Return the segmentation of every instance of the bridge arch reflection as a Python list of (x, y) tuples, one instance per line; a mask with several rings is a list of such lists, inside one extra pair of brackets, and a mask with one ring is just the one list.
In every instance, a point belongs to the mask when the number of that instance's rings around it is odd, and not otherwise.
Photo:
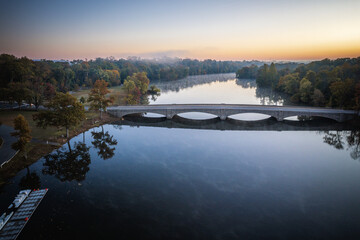
[(224, 121), (217, 118), (198, 120), (184, 118), (176, 115), (170, 120), (164, 117), (158, 118), (151, 118), (145, 117), (139, 114), (126, 115), (122, 120), (117, 121), (113, 124), (132, 126), (141, 127), (141, 126), (148, 127), (173, 128), (196, 129), (213, 130), (258, 131), (315, 131), (346, 130), (351, 130), (354, 128), (355, 122), (340, 123), (329, 119), (320, 119), (314, 118), (313, 120), (305, 121), (293, 121), (285, 120), (280, 122), (273, 118), (269, 118), (256, 121), (244, 121), (228, 118)]
[(198, 112), (216, 115), (222, 120), (226, 120), (229, 116), (244, 113), (254, 113), (270, 115), (271, 116), (279, 121), (283, 121), (285, 118), (296, 115), (307, 117), (315, 117), (320, 116), (335, 120), (339, 122), (343, 122), (354, 118), (358, 113), (355, 111), (338, 109), (303, 107), (287, 106), (265, 105), (255, 105), (233, 104), (166, 104), (162, 105), (147, 105), (125, 106), (116, 106), (108, 108), (108, 112), (112, 115), (121, 118), (129, 114), (150, 112), (165, 115), (168, 120), (179, 114), (191, 112)]

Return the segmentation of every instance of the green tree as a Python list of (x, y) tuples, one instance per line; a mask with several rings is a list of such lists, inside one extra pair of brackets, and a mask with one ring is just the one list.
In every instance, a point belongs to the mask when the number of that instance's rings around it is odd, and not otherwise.
[(47, 110), (42, 111), (37, 114), (33, 115), (33, 119), (37, 122), (37, 126), (46, 128), (48, 126), (54, 126), (59, 127), (61, 126), (66, 128), (66, 137), (69, 138), (69, 128), (78, 124), (85, 118), (85, 112), (83, 104), (79, 103), (76, 98), (67, 93), (56, 93), (55, 97), (52, 98), (48, 104), (46, 104)]
[(269, 68), (267, 64), (265, 64), (261, 67), (260, 67), (257, 75), (256, 82), (259, 87), (265, 87), (270, 86), (269, 82), (268, 71), (269, 73)]
[(309, 80), (312, 84), (315, 84), (316, 78), (316, 73), (314, 71), (310, 70), (308, 71), (307, 72), (305, 78)]
[(236, 72), (236, 78), (243, 79), (256, 79), (258, 68), (256, 65), (253, 65), (249, 67), (244, 67), (240, 69)]
[(350, 79), (346, 79), (345, 81), (338, 81), (334, 82), (330, 85), (331, 97), (331, 105), (335, 107), (346, 107), (355, 106), (355, 98), (354, 100), (355, 92), (355, 85), (354, 80)]
[(125, 98), (125, 102), (130, 105), (134, 105), (139, 103), (140, 101), (141, 93), (140, 91), (133, 80), (129, 79), (126, 79), (124, 82), (123, 87), (125, 90), (127, 94)]
[(359, 111), (360, 109), (360, 82), (356, 84), (355, 89), (355, 102), (356, 104), (355, 109)]
[(100, 119), (102, 119), (102, 111), (106, 111), (107, 107), (114, 101), (110, 98), (106, 98), (106, 94), (110, 93), (110, 92), (107, 87), (108, 83), (106, 81), (102, 80), (97, 80), (94, 85), (90, 92), (89, 96), (88, 101), (91, 105), (90, 109), (98, 111), (100, 111)]
[(26, 83), (29, 87), (30, 95), (28, 98), (29, 101), (35, 105), (37, 111), (41, 103), (42, 105), (45, 98), (45, 84), (39, 80), (35, 81)]
[(9, 91), (9, 98), (11, 98), (16, 102), (18, 103), (19, 107), (20, 110), (21, 108), (22, 102), (25, 100), (27, 100), (32, 97), (32, 93), (25, 85), (25, 84), (18, 82), (11, 82), (13, 83), (9, 83), (8, 87)]
[(126, 103), (130, 105), (139, 104), (141, 100), (141, 97), (145, 95), (147, 93), (150, 81), (149, 80), (145, 72), (138, 72), (140, 73), (135, 73), (125, 79), (123, 87), (127, 93), (127, 95), (125, 98)]
[(150, 82), (145, 72), (137, 72), (139, 73), (135, 73), (131, 76), (127, 77), (127, 80), (130, 81), (130, 80), (134, 82), (136, 86), (139, 90), (141, 94), (146, 94)]
[(268, 77), (269, 85), (273, 88), (275, 88), (278, 84), (278, 75), (277, 70), (274, 63), (271, 63), (271, 64), (269, 68)]
[(313, 90), (312, 90), (313, 88), (311, 83), (307, 78), (303, 78), (300, 82), (300, 86), (299, 90), (300, 96), (300, 100), (305, 103), (309, 103), (311, 101), (311, 97)]
[(290, 74), (285, 76), (283, 80), (284, 82), (285, 87), (284, 88), (285, 92), (292, 95), (298, 93), (300, 83), (299, 82), (299, 74), (297, 73), (293, 73), (295, 74)]
[(314, 105), (315, 106), (319, 107), (320, 106), (324, 106), (326, 102), (325, 103), (325, 98), (323, 93), (318, 89), (314, 89), (314, 91), (312, 97), (312, 101)]
[(27, 158), (27, 150), (26, 148), (32, 137), (30, 136), (31, 131), (29, 127), (29, 125), (27, 121), (24, 117), (23, 115), (19, 114), (14, 120), (14, 126), (15, 132), (11, 133), (12, 136), (18, 137), (18, 141), (12, 144), (12, 148), (16, 150), (19, 150), (24, 156), (26, 160)]

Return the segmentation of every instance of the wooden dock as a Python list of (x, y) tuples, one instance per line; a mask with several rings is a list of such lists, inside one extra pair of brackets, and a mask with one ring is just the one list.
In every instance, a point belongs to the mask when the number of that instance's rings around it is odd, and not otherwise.
[(15, 209), (13, 214), (4, 227), (0, 230), (0, 240), (15, 240), (21, 232), (40, 203), (45, 196), (48, 190), (46, 189), (39, 190), (33, 190), (17, 209)]

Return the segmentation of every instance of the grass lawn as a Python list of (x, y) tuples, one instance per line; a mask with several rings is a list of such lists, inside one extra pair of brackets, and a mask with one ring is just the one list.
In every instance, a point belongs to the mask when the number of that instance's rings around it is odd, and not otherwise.
[[(25, 111), (5, 110), (0, 112), (0, 122), (5, 125), (12, 126), (13, 128), (13, 119), (21, 113), (27, 120), (32, 131), (31, 134), (33, 138), (39, 139), (44, 141), (48, 140), (51, 142), (57, 142), (59, 145), (53, 145), (36, 142), (30, 142), (28, 146), (28, 159), (24, 160), (23, 154), (17, 154), (10, 162), (5, 164), (0, 170), (0, 189), (6, 183), (8, 179), (16, 175), (21, 170), (35, 162), (40, 158), (51, 152), (66, 142), (65, 134), (65, 129), (59, 129), (55, 127), (48, 127), (45, 129), (36, 127), (36, 125), (31, 116), (37, 112), (33, 111)], [(117, 120), (119, 120), (105, 113), (101, 121), (97, 112), (85, 112), (86, 119), (77, 126), (70, 129), (70, 138), (71, 138), (93, 127), (99, 126), (103, 124), (112, 122)]]
[[(61, 136), (66, 134), (66, 132), (65, 128), (47, 127), (46, 129), (37, 127), (35, 122), (33, 120), (32, 115), (38, 113), (35, 111), (24, 111), (10, 110), (6, 110), (4, 111), (0, 111), (0, 122), (2, 122), (2, 124), (7, 125), (13, 127), (13, 122), (14, 118), (18, 116), (20, 114), (22, 114), (28, 122), (31, 130), (31, 136), (34, 138), (41, 140), (46, 140), (53, 141), (57, 138)], [(95, 112), (90, 112), (86, 111), (85, 114), (87, 120), (96, 119), (99, 117), (99, 114)], [(78, 127), (74, 127), (70, 130), (76, 129)]]
[(57, 130), (59, 129), (55, 127), (48, 127), (45, 129), (36, 127), (36, 123), (33, 120), (32, 115), (36, 113), (35, 111), (22, 111), (10, 110), (6, 110), (4, 111), (0, 111), (0, 120), (2, 124), (7, 125), (13, 127), (13, 122), (14, 118), (18, 116), (20, 114), (22, 114), (28, 122), (31, 130), (31, 134), (33, 138), (44, 140), (48, 139), (52, 136), (56, 137), (65, 134), (65, 130), (61, 131)]
[[(110, 98), (110, 96), (114, 97), (114, 105), (125, 105), (125, 103), (124, 99), (126, 95), (125, 91), (122, 88), (122, 86), (117, 86), (109, 88), (110, 92), (108, 95)], [(88, 99), (88, 94), (90, 93), (90, 89), (85, 89), (87, 90), (81, 90), (76, 92), (72, 92), (71, 95), (75, 97), (76, 97), (79, 101), (81, 97), (84, 97), (86, 99)], [(84, 106), (88, 106), (91, 105), (87, 102), (85, 102)]]

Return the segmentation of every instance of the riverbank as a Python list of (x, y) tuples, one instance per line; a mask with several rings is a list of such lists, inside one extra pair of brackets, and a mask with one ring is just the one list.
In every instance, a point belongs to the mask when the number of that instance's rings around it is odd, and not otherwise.
[[(0, 188), (6, 183), (8, 179), (15, 176), (18, 172), (34, 163), (44, 156), (61, 147), (67, 140), (65, 136), (65, 129), (47, 128), (45, 129), (36, 127), (36, 125), (32, 119), (32, 115), (36, 112), (10, 111), (1, 111), (2, 124), (13, 127), (12, 119), (14, 118), (19, 114), (23, 114), (29, 123), (30, 127), (32, 130), (33, 141), (28, 145), (28, 157), (26, 160), (20, 152), (9, 162), (5, 164), (0, 169)], [(96, 127), (118, 120), (118, 119), (105, 113), (101, 120), (98, 113), (90, 112), (86, 112), (86, 119), (81, 124), (69, 130), (69, 139), (70, 139), (94, 127)], [(51, 144), (47, 144), (47, 142), (51, 142)]]

